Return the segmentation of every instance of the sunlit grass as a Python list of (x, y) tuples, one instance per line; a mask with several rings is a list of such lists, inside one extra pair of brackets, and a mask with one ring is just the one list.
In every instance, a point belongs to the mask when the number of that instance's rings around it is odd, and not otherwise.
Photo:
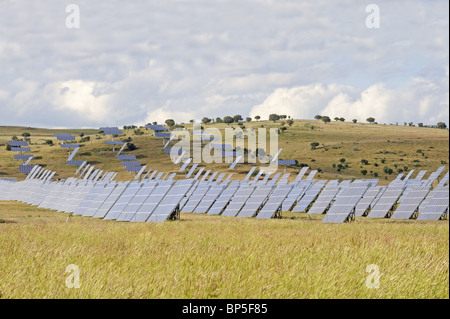
[[(191, 214), (181, 214), (180, 221), (160, 223), (124, 223), (74, 216), (67, 220), (67, 215), (12, 202), (0, 202), (0, 294), (1, 298), (449, 298), (449, 221), (432, 222), (380, 220), (359, 218), (354, 223), (337, 225), (321, 224), (321, 215), (309, 219), (305, 214), (283, 213), (284, 219), (263, 220)], [(379, 290), (366, 288), (366, 266), (376, 263), (381, 273)], [(64, 271), (69, 264), (76, 264), (80, 270), (80, 288), (67, 289), (65, 282), (69, 274)]]

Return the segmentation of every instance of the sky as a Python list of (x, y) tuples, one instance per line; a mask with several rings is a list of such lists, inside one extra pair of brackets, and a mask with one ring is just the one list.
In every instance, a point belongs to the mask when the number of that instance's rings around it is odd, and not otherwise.
[[(150, 122), (162, 123), (169, 118), (178, 123), (237, 114), (265, 119), (272, 113), (285, 114), (297, 119), (312, 119), (318, 114), (364, 122), (367, 117), (374, 117), (378, 123), (413, 123), (435, 124), (440, 121), (449, 122), (449, 2), (445, 0), (364, 1), (356, 0), (277, 0), (174, 0), (147, 1), (135, 0), (130, 3), (115, 0), (79, 1), (46, 0), (42, 1), (0, 0), (0, 125), (13, 125), (56, 128), (97, 128), (103, 126), (143, 125)], [(372, 28), (376, 12), (365, 9), (372, 2), (379, 8), (379, 26)], [(72, 3), (79, 9), (79, 17), (73, 9)]]

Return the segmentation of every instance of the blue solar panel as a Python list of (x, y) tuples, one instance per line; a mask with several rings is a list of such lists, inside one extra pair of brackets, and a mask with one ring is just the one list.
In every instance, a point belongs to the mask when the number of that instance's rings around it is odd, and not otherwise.
[(112, 145), (122, 145), (125, 143), (122, 141), (105, 141), (105, 144)]
[(126, 166), (126, 170), (130, 172), (139, 172), (141, 170), (141, 166)]
[(181, 155), (182, 153), (182, 149), (180, 148), (179, 147), (178, 151), (172, 151), (172, 149), (171, 148), (167, 148), (164, 150), (167, 154), (171, 154), (178, 153), (176, 154)]
[(31, 157), (33, 157), (33, 155), (14, 155), (14, 159), (21, 160), (27, 160)]
[(11, 151), (20, 152), (31, 152), (31, 149), (28, 147), (11, 147)]
[(124, 161), (120, 163), (122, 164), (120, 165), (128, 167), (129, 166), (139, 166), (141, 165), (140, 161), (136, 161), (132, 162), (134, 161), (126, 162), (128, 161)]
[(75, 166), (79, 166), (83, 164), (85, 162), (83, 161), (67, 161), (68, 165)]
[(135, 160), (136, 158), (136, 156), (132, 155), (119, 155), (118, 154), (117, 159), (125, 161), (128, 160)]
[(297, 163), (296, 160), (278, 160), (278, 164), (281, 165), (295, 165)]
[(165, 138), (170, 138), (172, 134), (170, 133), (156, 133), (154, 134), (156, 137)]
[(54, 135), (57, 139), (58, 140), (66, 141), (71, 140), (75, 140), (75, 136), (73, 136), (69, 134), (54, 134)]
[(169, 130), (168, 128), (160, 125), (146, 125), (146, 127), (154, 131), (165, 131)]
[(11, 146), (15, 147), (28, 146), (28, 142), (26, 141), (10, 141), (7, 143)]
[(20, 172), (23, 173), (30, 173), (32, 169), (35, 166), (33, 165), (20, 165), (19, 168)]
[(122, 132), (116, 127), (101, 127), (100, 130), (104, 132), (106, 134), (122, 134)]
[(218, 149), (216, 148), (221, 149), (233, 149), (233, 146), (229, 144), (211, 144), (212, 147)]
[(63, 148), (77, 148), (80, 146), (77, 144), (61, 144), (60, 146)]

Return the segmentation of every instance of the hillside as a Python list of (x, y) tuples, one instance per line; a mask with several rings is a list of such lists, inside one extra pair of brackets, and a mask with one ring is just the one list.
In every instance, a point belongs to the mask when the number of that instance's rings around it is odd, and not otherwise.
[[(279, 137), (279, 147), (284, 149), (279, 158), (297, 160), (300, 165), (286, 168), (293, 175), (299, 171), (301, 165), (307, 165), (313, 169), (321, 169), (316, 178), (324, 179), (380, 178), (380, 184), (387, 183), (395, 178), (401, 170), (428, 170), (428, 174), (443, 165), (448, 166), (449, 156), (449, 135), (448, 130), (432, 128), (341, 122), (331, 122), (327, 124), (316, 120), (295, 120), (292, 126), (285, 125), (286, 129)], [(132, 177), (115, 157), (111, 146), (104, 143), (108, 136), (98, 133), (99, 129), (53, 129), (1, 126), (0, 131), (0, 177), (17, 177), (19, 181), (26, 176), (18, 171), (19, 162), (13, 158), (14, 152), (6, 151), (6, 143), (14, 135), (21, 139), (24, 132), (30, 133), (30, 147), (35, 159), (31, 163), (40, 165), (57, 172), (54, 178), (65, 178), (73, 176), (76, 168), (66, 164), (68, 151), (59, 147), (59, 143), (53, 135), (57, 133), (66, 133), (75, 135), (79, 143), (81, 133), (90, 137), (89, 141), (80, 144), (81, 148), (73, 160), (85, 160), (103, 170), (118, 172), (116, 180), (128, 180)], [(119, 141), (129, 137), (138, 148), (125, 154), (136, 155), (137, 159), (148, 168), (171, 173), (178, 172), (179, 166), (172, 163), (162, 147), (162, 139), (154, 137), (152, 131), (142, 127), (143, 135), (136, 135), (134, 130), (122, 130), (125, 134), (114, 139)], [(246, 128), (262, 128), (281, 127), (281, 122), (253, 121), (243, 123)], [(243, 179), (253, 164), (239, 164), (232, 179)], [(235, 172), (228, 169), (229, 164), (209, 164), (206, 169), (228, 173)], [(222, 130), (227, 127), (238, 127), (238, 125), (216, 124), (204, 125), (204, 128), (215, 127)], [(311, 149), (311, 142), (320, 143), (316, 150)], [(385, 167), (392, 168), (392, 173), (388, 174), (383, 171)], [(187, 129), (192, 130), (192, 124), (183, 124)], [(54, 146), (46, 144), (46, 140), (53, 140)], [(279, 166), (279, 172), (284, 172), (285, 167)], [(369, 164), (362, 164), (361, 160), (366, 160)], [(361, 170), (366, 170), (367, 174), (363, 175)], [(184, 176), (179, 174), (179, 179)]]

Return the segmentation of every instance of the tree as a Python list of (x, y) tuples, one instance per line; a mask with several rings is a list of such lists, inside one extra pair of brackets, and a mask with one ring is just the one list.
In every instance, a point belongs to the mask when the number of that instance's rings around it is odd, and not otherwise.
[(211, 122), (211, 119), (207, 117), (205, 117), (202, 119), (202, 123), (206, 125), (207, 124)]
[(274, 122), (274, 123), (281, 118), (280, 117), (278, 114), (270, 114), (269, 116), (269, 120)]
[(321, 144), (317, 142), (312, 142), (311, 144), (310, 142), (311, 150), (315, 150), (317, 147), (318, 146)]
[(167, 119), (165, 122), (167, 126), (171, 127), (175, 125), (175, 121), (172, 119)]
[(252, 120), (252, 118), (250, 117), (246, 117), (246, 121), (249, 122), (253, 121)]
[(357, 123), (357, 119), (353, 119), (352, 121), (353, 123)]
[(282, 126), (281, 125), (280, 129), (283, 133), (287, 128), (288, 127)]
[(223, 122), (222, 118), (218, 117), (217, 117), (215, 121), (217, 122), (215, 123), (223, 123)]
[(339, 121), (339, 117), (335, 117), (334, 119), (335, 121)]
[(84, 135), (83, 131), (82, 133), (79, 134), (80, 137), (83, 137)]
[(446, 129), (447, 127), (447, 125), (443, 122), (438, 122), (436, 127), (440, 129)]
[(234, 122), (234, 118), (230, 116), (225, 116), (223, 120), (223, 121), (229, 125), (230, 124)]
[(361, 163), (364, 165), (369, 165), (369, 161), (365, 159), (361, 159)]
[(345, 122), (345, 118), (341, 117), (340, 116), (339, 121), (344, 122)]
[(53, 142), (50, 138), (49, 140), (45, 140), (45, 144), (52, 146), (53, 146)]
[(131, 143), (127, 143), (127, 151), (132, 151), (136, 149), (138, 148), (134, 145), (136, 144)]
[(254, 117), (256, 118), (255, 119), (258, 121), (259, 121), (261, 117), (258, 115)]
[(25, 133), (22, 133), (22, 136), (26, 138), (26, 137), (30, 137), (31, 135), (31, 134), (27, 132), (23, 132)]
[(330, 122), (332, 120), (327, 116), (322, 116), (321, 119), (325, 124)]
[(360, 174), (366, 175), (368, 171), (364, 169), (360, 171), (362, 173)]
[(342, 163), (343, 163), (347, 160), (344, 158), (342, 158), (338, 160)]
[(194, 119), (192, 119), (188, 122), (193, 123), (194, 123)]
[(242, 116), (240, 115), (236, 115), (232, 118), (235, 120), (233, 121), (237, 123), (242, 120), (243, 120)]
[(280, 119), (284, 119), (283, 120), (287, 118), (287, 115), (280, 115)]
[(151, 123), (154, 125), (156, 125), (159, 124), (155, 121)]
[(420, 127), (423, 127), (423, 123), (418, 123), (419, 128)]
[(323, 119), (322, 118), (322, 116), (320, 115), (315, 115), (314, 119), (319, 120)]
[(287, 121), (287, 123), (290, 127), (291, 126), (294, 124), (294, 120), (290, 119)]
[(365, 120), (371, 124), (375, 122), (375, 118), (371, 117), (369, 117)]

